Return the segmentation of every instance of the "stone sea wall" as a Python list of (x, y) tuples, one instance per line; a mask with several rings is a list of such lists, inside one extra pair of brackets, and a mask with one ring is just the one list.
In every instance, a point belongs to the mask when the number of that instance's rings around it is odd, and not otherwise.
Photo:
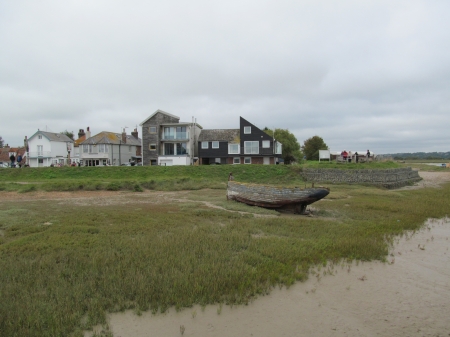
[(342, 169), (304, 169), (302, 174), (305, 180), (313, 182), (346, 183), (347, 184), (367, 184), (380, 186), (391, 189), (409, 185), (422, 179), (419, 175), (418, 172), (409, 168), (383, 169), (362, 169), (358, 170)]

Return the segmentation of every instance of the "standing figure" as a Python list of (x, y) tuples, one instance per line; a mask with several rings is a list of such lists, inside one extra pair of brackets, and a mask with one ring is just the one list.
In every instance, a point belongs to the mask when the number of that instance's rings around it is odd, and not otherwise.
[(234, 179), (234, 178), (231, 172), (230, 173), (228, 179), (228, 181), (233, 181)]

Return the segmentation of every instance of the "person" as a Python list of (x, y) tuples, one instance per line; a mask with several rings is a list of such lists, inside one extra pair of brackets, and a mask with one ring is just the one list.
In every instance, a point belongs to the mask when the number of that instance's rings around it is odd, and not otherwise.
[(22, 156), (19, 154), (17, 157), (17, 162), (19, 166), (20, 169), (22, 166)]
[(11, 162), (11, 168), (14, 168), (15, 166), (15, 162), (16, 158), (15, 158), (14, 154), (11, 154), (10, 158), (9, 158)]
[(346, 161), (348, 156), (348, 154), (346, 150), (345, 149), (342, 153), (342, 154), (344, 161)]
[(351, 162), (352, 160), (352, 153), (350, 150), (348, 153), (348, 162)]
[(367, 159), (368, 160), (370, 156), (370, 152), (371, 151), (367, 150), (367, 155), (366, 153)]
[(357, 164), (358, 162), (358, 152), (354, 152), (356, 153), (354, 154), (355, 156), (355, 160)]
[(231, 172), (230, 173), (228, 179), (228, 181), (233, 181), (234, 179), (234, 178)]

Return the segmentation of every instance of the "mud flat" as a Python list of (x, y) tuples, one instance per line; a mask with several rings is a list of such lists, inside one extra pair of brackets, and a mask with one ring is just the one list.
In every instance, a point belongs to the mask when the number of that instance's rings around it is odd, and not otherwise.
[(269, 295), (258, 298), (246, 306), (208, 306), (203, 309), (197, 306), (177, 312), (173, 309), (164, 314), (143, 313), (140, 317), (130, 312), (108, 315), (109, 323), (115, 337), (180, 336), (271, 336), (449, 336), (450, 332), (450, 239), (450, 217), (440, 220), (429, 220), (421, 231), (414, 233), (409, 233), (398, 239), (392, 248), (386, 263), (378, 262), (354, 263), (350, 265), (345, 263), (313, 271), (308, 281), (294, 285), (288, 289), (274, 289)]

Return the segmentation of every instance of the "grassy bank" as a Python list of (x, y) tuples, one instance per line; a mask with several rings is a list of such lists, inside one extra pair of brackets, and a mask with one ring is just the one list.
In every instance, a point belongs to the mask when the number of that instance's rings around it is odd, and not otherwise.
[[(171, 307), (182, 308), (197, 303), (204, 305), (211, 303), (247, 303), (251, 298), (268, 292), (274, 285), (288, 285), (307, 278), (310, 268), (331, 261), (335, 266), (353, 259), (362, 260), (385, 259), (392, 236), (419, 228), (428, 217), (442, 217), (447, 214), (450, 195), (450, 184), (441, 189), (426, 189), (407, 191), (389, 191), (368, 187), (339, 185), (332, 187), (328, 200), (313, 204), (317, 209), (315, 218), (294, 216), (256, 217), (248, 213), (239, 213), (208, 207), (205, 202), (219, 207), (263, 214), (262, 210), (225, 200), (223, 190), (212, 189), (164, 193), (158, 192), (134, 193), (122, 192), (120, 198), (111, 197), (86, 199), (38, 200), (28, 193), (26, 201), (1, 200), (0, 209), (0, 336), (82, 336), (82, 330), (98, 323), (105, 323), (105, 312), (132, 308), (137, 312), (148, 310), (159, 312)], [(323, 269), (324, 273), (333, 273), (332, 269)]]
[(269, 165), (212, 165), (210, 166), (184, 166), (164, 167), (160, 166), (142, 167), (74, 167), (50, 168), (3, 169), (0, 173), (0, 190), (7, 191), (19, 191), (26, 192), (38, 190), (53, 191), (100, 190), (127, 190), (140, 191), (144, 189), (167, 190), (189, 190), (207, 188), (215, 188), (224, 189), (230, 170), (239, 181), (246, 182), (260, 183), (267, 182), (292, 186), (304, 183), (300, 175), (301, 166)]

